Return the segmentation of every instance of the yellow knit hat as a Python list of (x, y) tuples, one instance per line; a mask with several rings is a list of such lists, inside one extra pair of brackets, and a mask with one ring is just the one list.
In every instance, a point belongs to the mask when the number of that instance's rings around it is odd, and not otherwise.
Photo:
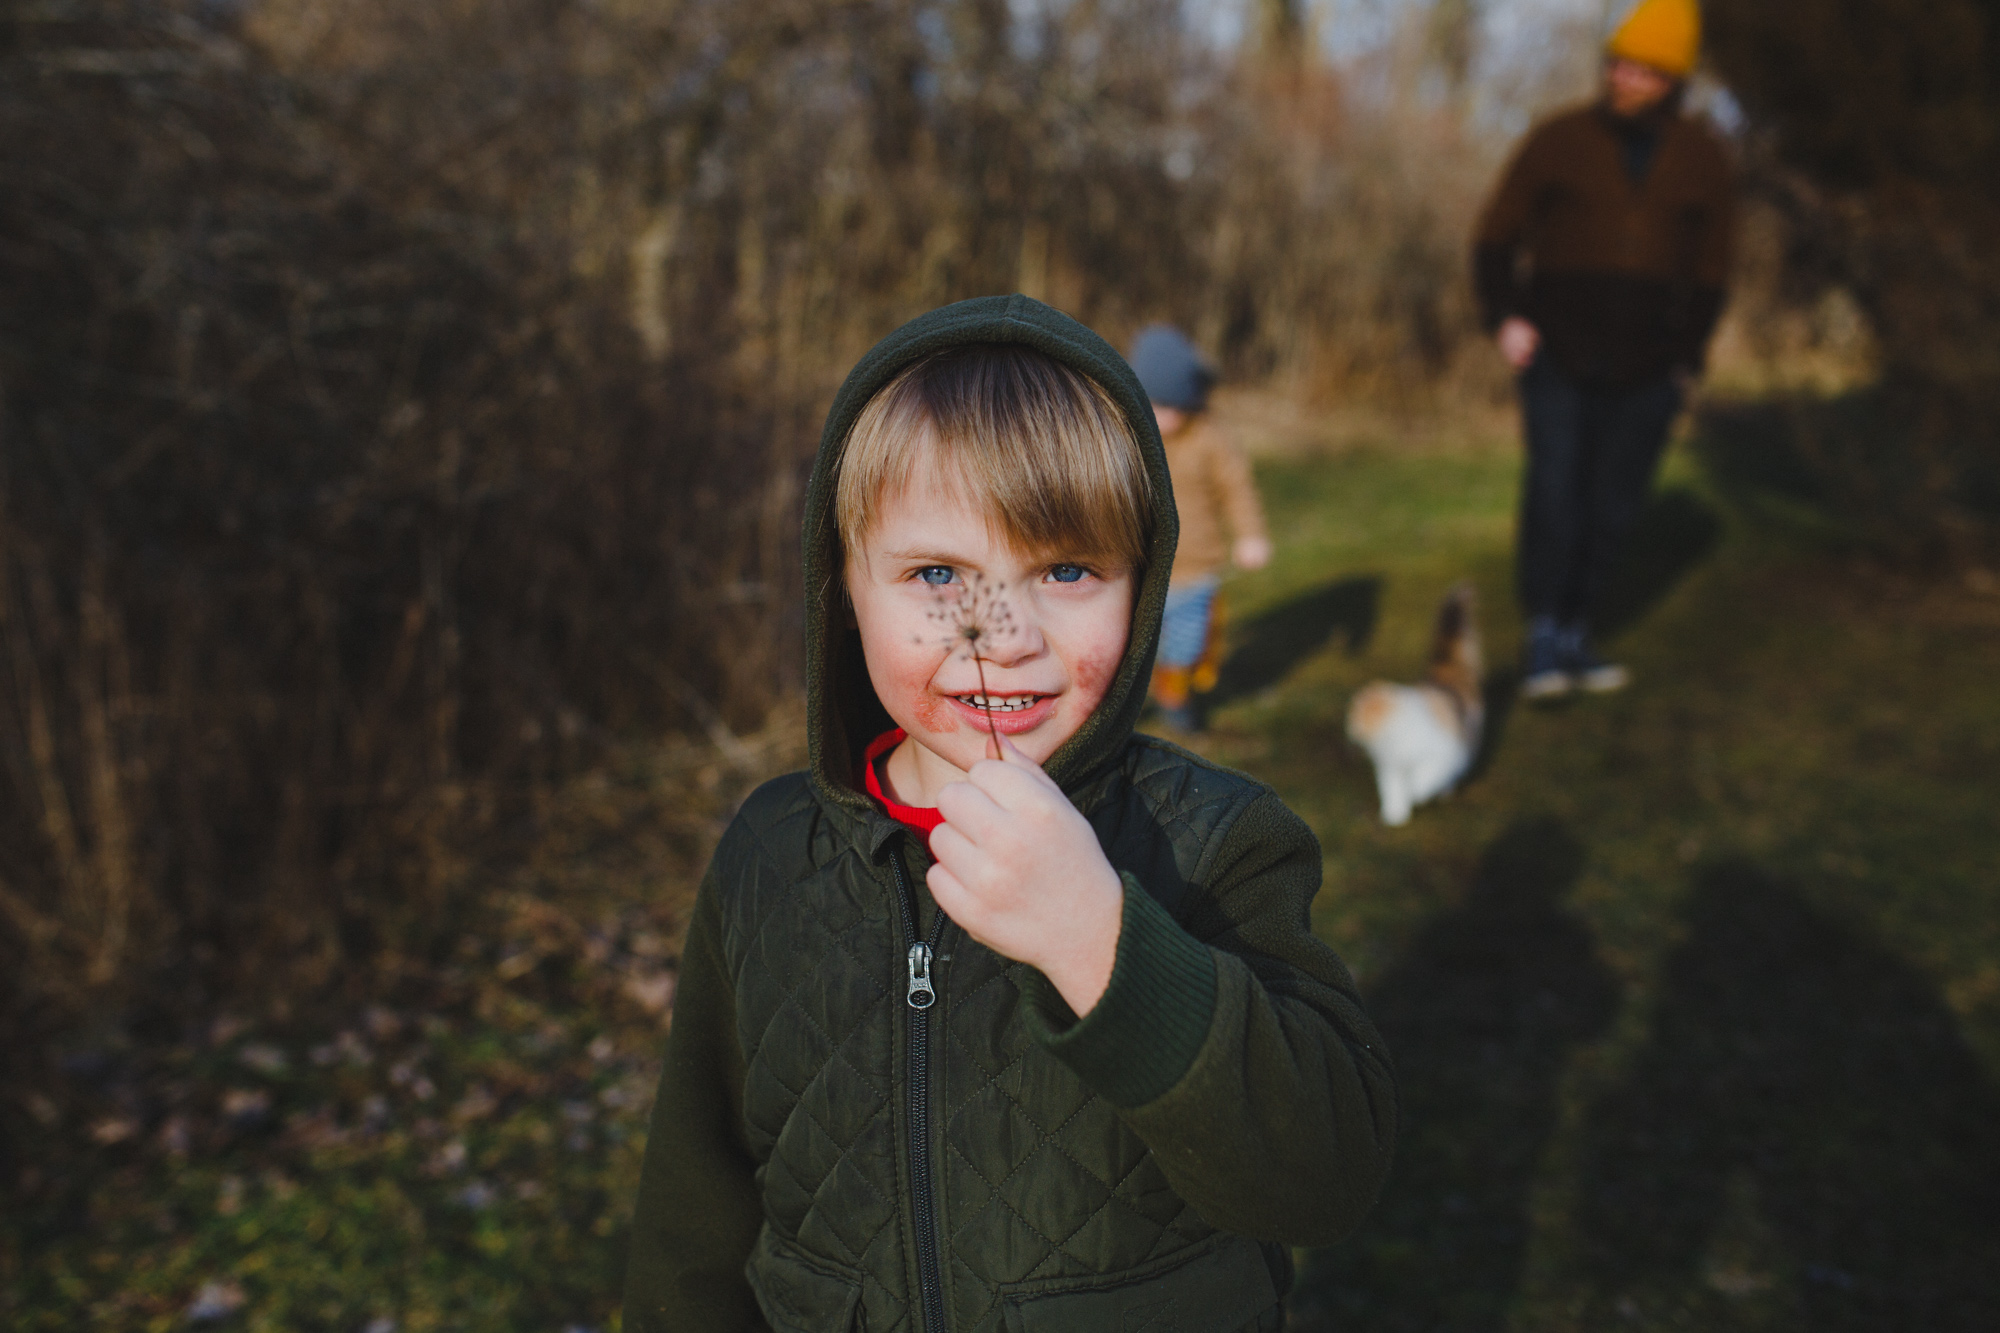
[(1699, 51), (1701, 23), (1697, 0), (1642, 0), (1607, 42), (1608, 55), (1646, 65), (1677, 78), (1684, 78), (1692, 71)]

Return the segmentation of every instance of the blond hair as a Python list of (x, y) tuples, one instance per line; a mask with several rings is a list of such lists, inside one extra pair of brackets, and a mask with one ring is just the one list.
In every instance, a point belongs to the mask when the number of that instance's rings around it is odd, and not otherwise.
[(992, 343), (960, 346), (914, 362), (869, 399), (849, 432), (838, 463), (834, 513), (844, 553), (860, 549), (883, 498), (922, 475), (954, 497), (986, 513), (998, 535), (1023, 551), (1101, 562), (1136, 573), (1143, 567), (1153, 519), (1152, 493), (1137, 440), (1121, 409), (1101, 385), (1040, 351), (1019, 345)]

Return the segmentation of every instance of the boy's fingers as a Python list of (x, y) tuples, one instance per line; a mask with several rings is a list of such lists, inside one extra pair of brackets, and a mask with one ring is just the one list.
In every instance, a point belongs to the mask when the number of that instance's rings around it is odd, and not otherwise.
[[(988, 770), (989, 775), (1002, 772), (1031, 779), (1033, 785), (1052, 793), (1060, 794), (1060, 790), (1039, 764), (1023, 752), (1010, 738), (1003, 735), (1000, 739), (1005, 751), (1000, 768)], [(988, 761), (977, 761), (968, 773), (976, 783), (982, 766)], [(1024, 790), (1024, 788), (1003, 786), (998, 790)], [(981, 783), (983, 789), (993, 790)]]
[(947, 822), (945, 826), (974, 842), (982, 841), (989, 835), (995, 823), (1004, 818), (1005, 813), (990, 794), (970, 781), (950, 783), (939, 792), (937, 807)]
[(970, 895), (954, 874), (941, 861), (932, 865), (926, 874), (927, 884), (938, 907), (956, 920), (953, 908), (962, 908), (970, 901)]
[(1003, 752), (1001, 760), (1012, 766), (1029, 770), (1041, 776), (1047, 776), (1040, 764), (1025, 754), (1008, 735), (1002, 734), (999, 739)]
[(964, 832), (947, 822), (933, 830), (930, 837), (930, 849), (937, 864), (961, 861), (976, 850), (975, 844)]
[(969, 782), (986, 795), (1001, 809), (1012, 812), (1021, 810), (1026, 804), (1060, 795), (1060, 791), (1039, 769), (1011, 763), (983, 761), (975, 764), (968, 774)]

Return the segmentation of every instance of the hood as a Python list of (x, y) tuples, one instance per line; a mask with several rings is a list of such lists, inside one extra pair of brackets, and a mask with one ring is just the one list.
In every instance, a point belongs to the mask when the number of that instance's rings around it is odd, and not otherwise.
[(1125, 360), (1106, 341), (1077, 321), (1037, 301), (1019, 294), (966, 300), (937, 309), (902, 326), (871, 349), (847, 376), (827, 417), (806, 496), (803, 533), (810, 778), (822, 799), (866, 815), (874, 806), (856, 784), (862, 751), (873, 738), (894, 725), (872, 690), (856, 631), (845, 623), (838, 556), (834, 471), (844, 439), (867, 401), (905, 367), (935, 352), (977, 343), (1013, 343), (1035, 348), (1103, 386), (1123, 411), (1138, 442), (1152, 489), (1155, 520), (1123, 661), (1099, 707), (1043, 767), (1064, 790), (1072, 792), (1121, 752), (1145, 702), (1178, 531), (1165, 455), (1147, 395)]

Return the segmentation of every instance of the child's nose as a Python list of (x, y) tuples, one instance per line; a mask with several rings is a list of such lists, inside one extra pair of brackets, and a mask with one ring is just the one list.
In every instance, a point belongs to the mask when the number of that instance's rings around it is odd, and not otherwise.
[(984, 647), (983, 655), (987, 661), (999, 666), (1011, 666), (1032, 659), (1045, 651), (1046, 643), (1038, 624), (1032, 616), (1017, 616), (1004, 633), (994, 635)]

